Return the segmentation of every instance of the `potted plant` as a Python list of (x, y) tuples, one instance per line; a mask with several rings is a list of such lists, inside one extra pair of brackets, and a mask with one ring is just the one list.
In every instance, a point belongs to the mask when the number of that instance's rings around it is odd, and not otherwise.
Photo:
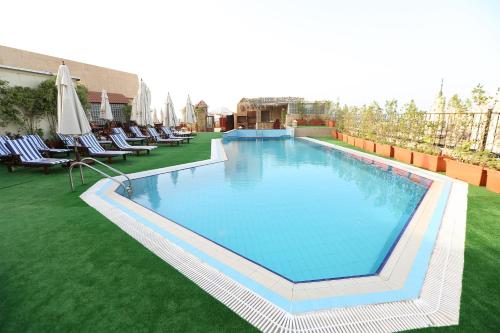
[(365, 147), (365, 141), (364, 139), (360, 137), (356, 137), (354, 141), (354, 145), (359, 148), (362, 149), (366, 148)]
[(349, 135), (347, 139), (347, 143), (354, 146), (355, 144), (355, 137), (351, 135)]
[(422, 168), (432, 171), (437, 172), (441, 172), (446, 171), (446, 163), (444, 157), (441, 153), (441, 151), (438, 146), (427, 144), (418, 144), (413, 151), (413, 165)]
[(496, 193), (500, 193), (500, 159), (498, 158), (491, 158), (487, 163), (487, 167), (488, 167), (487, 171), (486, 188)]
[(413, 160), (413, 151), (410, 149), (404, 147), (408, 147), (410, 146), (406, 143), (401, 141), (400, 140), (398, 144), (393, 146), (394, 153), (393, 154), (394, 158), (399, 161), (409, 164), (411, 164)]
[(459, 147), (452, 151), (452, 157), (455, 159), (446, 159), (446, 175), (450, 177), (462, 180), (477, 186), (484, 186), (486, 182), (486, 171), (484, 167), (489, 159), (491, 158), (491, 153), (482, 151), (478, 152), (473, 152), (470, 150), (471, 144), (470, 142), (464, 142)]
[(389, 142), (388, 140), (382, 138), (378, 140), (375, 146), (375, 153), (385, 157), (392, 157), (394, 156), (394, 152), (393, 147)]

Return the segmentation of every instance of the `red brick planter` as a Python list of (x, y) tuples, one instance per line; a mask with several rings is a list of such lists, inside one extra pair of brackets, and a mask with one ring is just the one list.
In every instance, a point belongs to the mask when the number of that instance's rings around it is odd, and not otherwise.
[(486, 171), (483, 166), (478, 166), (457, 161), (449, 159), (446, 159), (446, 175), (453, 178), (459, 179), (474, 185), (480, 186), (484, 186), (486, 183)]
[(309, 119), (308, 125), (313, 126), (324, 126), (325, 124), (322, 120), (318, 119), (311, 119), (310, 121)]
[(441, 172), (446, 171), (446, 164), (443, 156), (439, 156), (433, 155), (413, 151), (413, 165), (429, 170), (436, 172)]
[(348, 144), (353, 145), (354, 147), (355, 143), (355, 137), (352, 136), (348, 136), (348, 141), (347, 139)]
[(346, 143), (348, 143), (348, 141), (349, 135), (345, 134), (343, 134), (343, 136), (342, 141)]
[(487, 171), (486, 188), (493, 192), (500, 193), (500, 171), (491, 169), (488, 169)]
[(330, 127), (335, 127), (335, 121), (331, 120), (328, 120), (326, 123), (327, 126)]
[(355, 146), (361, 149), (364, 149), (365, 145), (365, 140), (360, 138), (355, 138)]
[(393, 147), (390, 145), (385, 144), (381, 144), (377, 143), (375, 148), (376, 150), (375, 152), (380, 155), (386, 157), (392, 157), (393, 155)]
[(341, 141), (343, 141), (343, 136), (345, 135), (341, 134), (343, 133), (337, 132), (337, 139)]
[(403, 148), (395, 146), (394, 149), (394, 158), (399, 161), (409, 164), (411, 164), (413, 159), (413, 151)]
[(369, 152), (374, 153), (376, 148), (376, 144), (372, 141), (368, 140), (364, 140), (364, 150), (368, 151)]

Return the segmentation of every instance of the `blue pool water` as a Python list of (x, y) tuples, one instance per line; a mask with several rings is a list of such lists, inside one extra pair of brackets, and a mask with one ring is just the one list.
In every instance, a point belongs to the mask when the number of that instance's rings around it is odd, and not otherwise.
[(298, 139), (227, 141), (223, 144), (229, 161), (133, 180), (133, 201), (260, 265), (293, 282), (302, 282), (376, 274), (382, 266), (431, 183), (426, 179), (333, 149)]

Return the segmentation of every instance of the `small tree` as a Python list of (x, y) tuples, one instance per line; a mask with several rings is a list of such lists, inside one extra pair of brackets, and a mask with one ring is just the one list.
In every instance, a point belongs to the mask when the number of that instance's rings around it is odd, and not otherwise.
[(27, 87), (21, 87), (17, 86), (10, 89), (11, 98), (11, 104), (12, 108), (15, 112), (11, 114), (11, 121), (17, 124), (25, 131), (30, 134), (39, 133), (41, 131), (37, 126), (39, 121), (43, 115), (41, 111), (35, 107), (36, 96), (35, 93), (35, 89)]
[(453, 147), (458, 147), (461, 142), (465, 140), (467, 136), (467, 132), (470, 127), (472, 120), (471, 116), (466, 113), (470, 107), (470, 100), (462, 101), (459, 96), (455, 93), (450, 99), (448, 103), (448, 111), (452, 112), (453, 114), (451, 118), (448, 122), (448, 128), (446, 140), (445, 145), (446, 148)]
[(35, 92), (36, 97), (35, 106), (40, 112), (44, 114), (48, 122), (49, 126), (50, 136), (53, 137), (55, 136), (57, 127), (57, 88), (55, 85), (55, 78), (51, 78), (42, 82), (37, 88)]
[(383, 119), (377, 127), (377, 141), (384, 143), (394, 143), (397, 130), (398, 122), (399, 118), (398, 113), (398, 101), (394, 99), (385, 101)]

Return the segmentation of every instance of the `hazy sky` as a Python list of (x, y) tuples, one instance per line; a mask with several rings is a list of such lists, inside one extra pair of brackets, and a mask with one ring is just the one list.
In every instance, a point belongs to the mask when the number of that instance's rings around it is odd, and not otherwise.
[(2, 1), (0, 27), (0, 44), (116, 69), (137, 73), (151, 88), (154, 108), (162, 106), (167, 93), (171, 92), (176, 108), (182, 107), (189, 92), (194, 103), (203, 98), (210, 107), (226, 106), (233, 110), (240, 98), (264, 96), (297, 96), (312, 100), (327, 99), (358, 104), (394, 98), (406, 102), (413, 97), (423, 109), (431, 105), (443, 76), (445, 80), (445, 94), (468, 94), (475, 84), (482, 83), (491, 94), (500, 86), (500, 1), (438, 1), (320, 1), (316, 0), (298, 1), (185, 1), (17, 1)]

